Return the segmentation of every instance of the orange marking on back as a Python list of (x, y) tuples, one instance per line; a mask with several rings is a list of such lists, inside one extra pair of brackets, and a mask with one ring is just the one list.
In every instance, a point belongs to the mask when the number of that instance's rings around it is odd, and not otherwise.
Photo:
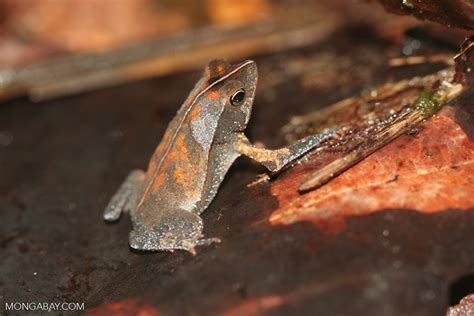
[(208, 92), (208, 95), (209, 99), (213, 100), (211, 101), (215, 101), (219, 98), (219, 94), (215, 91), (212, 91)]
[(199, 118), (201, 110), (201, 106), (200, 104), (196, 104), (193, 109), (189, 112), (188, 116), (190, 121), (193, 121)]
[(184, 184), (186, 180), (186, 173), (187, 173), (185, 169), (184, 168), (176, 167), (176, 169), (174, 171), (174, 177), (177, 183)]
[(190, 157), (186, 146), (185, 140), (185, 136), (184, 134), (180, 134), (175, 140), (175, 147), (168, 153), (168, 157), (166, 158), (165, 162), (184, 161), (189, 161)]

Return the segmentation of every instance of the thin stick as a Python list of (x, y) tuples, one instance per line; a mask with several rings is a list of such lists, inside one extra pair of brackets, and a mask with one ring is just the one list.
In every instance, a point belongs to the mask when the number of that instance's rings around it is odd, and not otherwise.
[(4, 69), (0, 69), (0, 100), (24, 94), (28, 95), (34, 100), (40, 100), (67, 95), (142, 79), (200, 67), (209, 60), (217, 56), (233, 59), (240, 59), (250, 55), (267, 51), (276, 51), (293, 47), (303, 46), (325, 38), (337, 26), (337, 20), (330, 23), (312, 18), (295, 21), (278, 20), (234, 29), (220, 29), (208, 27), (159, 39), (154, 40), (100, 54), (86, 54), (62, 57), (46, 62)]
[[(320, 169), (303, 181), (299, 188), (299, 192), (305, 192), (311, 190), (316, 189), (325, 184), (387, 144), (413, 128), (427, 117), (426, 112), (421, 109), (415, 109), (410, 112), (404, 114), (391, 124), (367, 139), (367, 141), (360, 145), (343, 157), (339, 158)], [(454, 85), (444, 82), (449, 87), (444, 91), (442, 103), (448, 102), (462, 93), (463, 87), (459, 84)]]
[(424, 117), (421, 111), (415, 110), (402, 117), (387, 128), (377, 133), (364, 144), (360, 145), (357, 149), (353, 150), (343, 157), (335, 160), (313, 174), (304, 181), (299, 188), (299, 191), (302, 192), (318, 188), (331, 180), (370, 155), (410, 129), (414, 125), (422, 121)]
[(431, 63), (444, 63), (448, 65), (453, 65), (454, 63), (452, 54), (435, 54), (431, 55), (427, 55), (400, 57), (390, 59), (388, 63), (390, 67), (396, 67), (413, 65)]

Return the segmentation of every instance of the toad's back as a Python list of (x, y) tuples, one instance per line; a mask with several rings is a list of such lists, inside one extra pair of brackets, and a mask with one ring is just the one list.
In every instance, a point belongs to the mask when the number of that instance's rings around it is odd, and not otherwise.
[[(177, 208), (189, 211), (194, 211), (197, 203), (201, 200), (204, 193), (204, 188), (209, 169), (208, 164), (211, 147), (217, 125), (222, 111), (222, 107), (217, 97), (212, 98), (212, 94), (198, 96), (199, 102), (196, 102), (196, 95), (190, 95), (168, 127), (162, 140), (152, 157), (149, 164), (142, 190), (143, 194), (140, 198), (134, 216), (145, 216), (144, 212), (152, 208), (142, 207), (149, 203), (156, 205), (161, 209), (166, 208), (170, 209)], [(206, 83), (199, 82), (197, 86), (205, 87)], [(202, 87), (193, 91), (203, 91)]]

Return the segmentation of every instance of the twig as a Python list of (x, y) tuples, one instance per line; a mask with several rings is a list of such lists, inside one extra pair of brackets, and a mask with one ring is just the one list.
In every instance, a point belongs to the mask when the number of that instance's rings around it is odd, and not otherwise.
[(327, 20), (322, 24), (320, 19), (297, 21), (274, 21), (261, 24), (233, 29), (218, 29), (209, 27), (161, 39), (151, 41), (101, 54), (87, 54), (57, 58), (51, 61), (20, 67), (5, 69), (0, 69), (0, 100), (24, 94), (28, 95), (34, 100), (40, 100), (82, 92), (132, 81), (200, 67), (210, 59), (216, 57), (223, 57), (231, 59), (240, 59), (246, 56), (267, 51), (275, 51), (309, 44), (324, 38), (331, 32), (337, 23), (337, 19)]
[(418, 99), (413, 103), (413, 109), (401, 114), (394, 122), (378, 131), (373, 135), (369, 137), (361, 144), (344, 156), (335, 160), (317, 171), (304, 180), (300, 186), (298, 191), (303, 192), (315, 189), (325, 184), (348, 169), (367, 157), (393, 140), (409, 131), (422, 121), (436, 112), (444, 104), (450, 101), (461, 94), (464, 87), (460, 84), (452, 84), (447, 80), (442, 82), (440, 86), (434, 93), (430, 94), (430, 99), (421, 93)]
[(393, 58), (388, 61), (389, 66), (394, 67), (406, 66), (413, 65), (429, 63), (444, 63), (448, 65), (453, 65), (454, 63), (452, 54), (432, 54), (434, 55), (418, 56), (413, 56), (401, 57)]

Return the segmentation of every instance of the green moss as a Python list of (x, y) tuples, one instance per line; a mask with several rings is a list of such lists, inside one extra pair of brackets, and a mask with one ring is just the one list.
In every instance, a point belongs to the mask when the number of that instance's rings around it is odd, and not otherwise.
[(425, 117), (433, 116), (437, 111), (443, 106), (442, 97), (439, 92), (422, 91), (417, 98), (414, 103), (415, 108), (422, 111)]

